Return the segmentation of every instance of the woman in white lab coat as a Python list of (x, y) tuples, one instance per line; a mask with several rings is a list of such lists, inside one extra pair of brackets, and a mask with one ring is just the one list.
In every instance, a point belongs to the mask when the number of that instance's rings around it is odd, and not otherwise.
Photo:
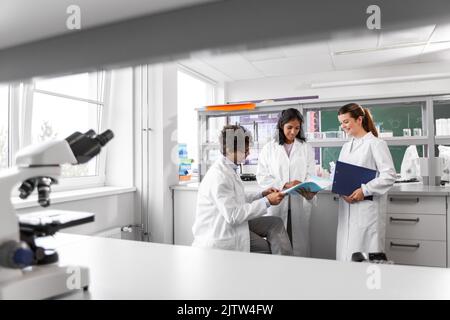
[(281, 219), (274, 217), (264, 217), (270, 205), (278, 205), (285, 196), (277, 190), (270, 188), (262, 192), (246, 193), (240, 177), (236, 172), (238, 164), (242, 163), (249, 154), (250, 136), (243, 127), (230, 125), (223, 128), (220, 139), (222, 156), (213, 164), (206, 174), (200, 185), (198, 192), (196, 216), (192, 229), (194, 237), (193, 246), (262, 253), (292, 255), (292, 247), (285, 228)]
[[(290, 108), (282, 111), (277, 124), (277, 131), (274, 139), (264, 146), (258, 158), (258, 165), (256, 177), (258, 182), (261, 187), (266, 188), (286, 189), (306, 180), (315, 173), (315, 166), (314, 153), (312, 148), (305, 140), (303, 127), (303, 117), (297, 109)], [(309, 234), (310, 224), (310, 218), (312, 205), (310, 201), (314, 195), (313, 193), (302, 193), (303, 197), (297, 194), (286, 196), (280, 205), (272, 207), (268, 210), (270, 215), (281, 217), (288, 230), (292, 229), (292, 242), (294, 255), (308, 257), (310, 256), (310, 238)], [(288, 221), (288, 212), (290, 212), (290, 221)]]
[[(336, 259), (343, 261), (351, 261), (352, 254), (356, 252), (385, 252), (386, 206), (387, 192), (394, 185), (396, 174), (391, 155), (385, 141), (377, 138), (378, 134), (369, 110), (351, 102), (338, 110), (338, 119), (343, 130), (350, 136), (350, 140), (341, 149), (339, 161), (375, 170), (379, 173), (377, 177), (354, 191), (351, 195), (340, 197), (337, 236), (337, 246)], [(373, 196), (373, 200), (364, 200), (368, 196)]]

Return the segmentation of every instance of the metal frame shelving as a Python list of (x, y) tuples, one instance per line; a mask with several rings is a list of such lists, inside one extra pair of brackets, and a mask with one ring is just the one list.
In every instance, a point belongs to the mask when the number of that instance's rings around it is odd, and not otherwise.
[[(435, 145), (440, 144), (450, 145), (450, 136), (435, 136), (434, 105), (434, 101), (448, 101), (450, 104), (450, 95), (445, 95), (429, 96), (416, 96), (366, 99), (336, 100), (337, 101), (323, 100), (318, 100), (310, 102), (298, 101), (274, 103), (259, 103), (254, 110), (232, 111), (228, 112), (224, 111), (207, 111), (204, 109), (198, 109), (199, 142), (199, 156), (200, 162), (199, 169), (201, 181), (208, 167), (207, 160), (205, 151), (211, 148), (218, 148), (218, 143), (211, 143), (208, 139), (209, 134), (208, 119), (214, 117), (226, 117), (228, 123), (229, 117), (233, 116), (275, 113), (287, 108), (297, 108), (303, 115), (308, 111), (334, 109), (339, 107), (351, 101), (356, 101), (360, 104), (366, 106), (376, 105), (376, 106), (392, 104), (404, 104), (417, 102), (422, 104), (422, 136), (413, 136), (405, 137), (401, 136), (387, 137), (381, 137), (387, 142), (388, 146), (421, 145), (426, 146), (424, 155), (430, 159), (428, 162), (428, 171), (430, 184), (435, 184), (437, 173), (434, 168), (435, 160)], [(318, 140), (308, 140), (312, 147), (339, 147), (343, 146), (347, 139), (332, 138), (325, 138)]]

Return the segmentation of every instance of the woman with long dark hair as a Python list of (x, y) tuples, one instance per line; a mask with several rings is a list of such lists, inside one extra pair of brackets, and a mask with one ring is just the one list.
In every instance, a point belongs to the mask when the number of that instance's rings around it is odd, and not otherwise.
[(353, 253), (358, 252), (384, 252), (385, 232), (385, 220), (387, 193), (394, 183), (396, 178), (396, 173), (390, 152), (385, 141), (378, 138), (378, 133), (369, 110), (355, 103), (350, 103), (340, 108), (338, 112), (338, 119), (343, 130), (349, 135), (350, 139), (342, 148), (339, 157), (339, 161), (375, 170), (379, 173), (377, 177), (356, 189), (351, 195), (340, 197), (337, 236), (337, 251), (336, 256), (337, 260), (350, 261)]
[[(278, 190), (286, 189), (306, 180), (315, 173), (315, 165), (313, 149), (306, 141), (303, 128), (304, 122), (302, 115), (297, 109), (290, 108), (282, 111), (278, 120), (276, 134), (274, 139), (264, 146), (259, 156), (257, 174), (256, 174), (259, 185), (264, 188), (274, 188)], [(301, 197), (300, 195), (286, 196), (278, 206), (271, 207), (269, 211), (270, 215), (278, 216), (282, 218), (289, 233), (292, 233), (292, 242), (294, 255), (307, 257), (310, 256), (310, 241), (309, 236), (311, 205), (310, 200), (314, 197), (314, 193), (303, 192)]]

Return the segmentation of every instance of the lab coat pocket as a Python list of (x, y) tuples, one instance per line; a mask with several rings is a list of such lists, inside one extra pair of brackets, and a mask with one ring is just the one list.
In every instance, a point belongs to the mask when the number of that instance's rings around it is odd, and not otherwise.
[(235, 250), (236, 248), (236, 242), (235, 238), (228, 238), (226, 239), (214, 239), (211, 247), (213, 248), (229, 250)]
[(358, 203), (357, 204), (357, 218), (356, 220), (359, 228), (369, 228), (373, 226), (376, 226), (378, 215), (377, 209), (375, 204), (374, 201), (366, 200), (364, 200)]

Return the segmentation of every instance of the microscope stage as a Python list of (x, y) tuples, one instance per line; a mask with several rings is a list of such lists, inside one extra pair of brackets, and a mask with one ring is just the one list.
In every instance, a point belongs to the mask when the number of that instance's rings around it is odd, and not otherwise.
[(21, 231), (29, 231), (51, 235), (62, 229), (75, 226), (94, 221), (94, 213), (72, 211), (58, 210), (46, 210), (44, 211), (40, 211), (27, 214), (23, 214), (18, 216), (20, 228)]

